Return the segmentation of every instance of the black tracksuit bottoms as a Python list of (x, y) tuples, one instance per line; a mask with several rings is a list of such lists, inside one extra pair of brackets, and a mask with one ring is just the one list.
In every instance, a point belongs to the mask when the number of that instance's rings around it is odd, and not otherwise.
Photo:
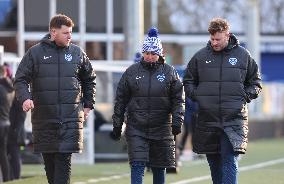
[(45, 167), (46, 174), (48, 181), (49, 184), (70, 184), (71, 168), (71, 159), (72, 153), (42, 153), (43, 158)]

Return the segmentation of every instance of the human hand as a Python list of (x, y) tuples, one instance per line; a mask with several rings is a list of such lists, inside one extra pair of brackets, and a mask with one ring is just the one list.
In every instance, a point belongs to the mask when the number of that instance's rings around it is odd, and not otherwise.
[(28, 112), (29, 110), (34, 108), (34, 105), (33, 100), (28, 99), (24, 101), (22, 106), (23, 110), (23, 111)]
[(121, 136), (121, 128), (119, 127), (113, 127), (113, 131), (109, 133), (111, 134), (110, 135), (111, 139), (115, 140), (116, 141), (120, 140)]
[(84, 119), (87, 120), (89, 113), (91, 110), (90, 108), (84, 108)]

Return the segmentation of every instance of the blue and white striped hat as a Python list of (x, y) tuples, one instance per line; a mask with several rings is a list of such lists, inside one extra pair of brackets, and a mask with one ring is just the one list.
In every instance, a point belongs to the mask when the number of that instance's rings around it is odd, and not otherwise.
[(147, 52), (153, 52), (158, 55), (161, 56), (163, 56), (163, 50), (161, 41), (158, 37), (158, 35), (159, 33), (157, 28), (153, 27), (151, 28), (150, 28), (148, 32), (148, 36), (145, 38), (142, 49), (142, 53)]

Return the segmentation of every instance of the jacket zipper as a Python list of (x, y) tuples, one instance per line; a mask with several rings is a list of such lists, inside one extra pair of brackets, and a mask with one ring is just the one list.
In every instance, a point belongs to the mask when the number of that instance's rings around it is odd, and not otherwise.
[(150, 97), (151, 85), (151, 81), (153, 80), (151, 80), (153, 73), (151, 69), (149, 72), (149, 81), (148, 96), (148, 119), (147, 123), (148, 121), (147, 126), (147, 133), (149, 133), (150, 121), (150, 117), (151, 107), (150, 103), (151, 101)]
[(60, 89), (61, 87), (60, 82), (60, 78), (61, 80), (60, 75), (60, 67), (61, 69), (60, 64), (60, 52), (61, 51), (57, 50), (58, 58), (58, 98), (59, 112), (59, 123), (62, 125), (63, 124), (61, 116), (62, 111), (61, 113), (61, 99), (60, 94), (61, 96)]
[(221, 53), (221, 57), (220, 70), (220, 76), (219, 91), (219, 116), (222, 127), (223, 125), (222, 115), (221, 102), (221, 95), (222, 81), (222, 72), (223, 58), (224, 58), (223, 53)]

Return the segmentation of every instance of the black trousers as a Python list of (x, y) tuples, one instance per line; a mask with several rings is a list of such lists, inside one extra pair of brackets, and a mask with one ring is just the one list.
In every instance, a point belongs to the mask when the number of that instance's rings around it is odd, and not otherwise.
[(182, 153), (186, 144), (186, 142), (188, 138), (188, 136), (192, 135), (193, 132), (197, 121), (198, 116), (197, 113), (193, 112), (191, 116), (186, 120), (184, 120), (188, 122), (184, 122), (183, 127), (184, 125), (184, 131), (182, 135), (181, 142), (179, 146), (179, 149)]
[(0, 164), (2, 172), (3, 182), (8, 181), (10, 180), (9, 171), (9, 162), (7, 152), (7, 146), (8, 134), (9, 126), (0, 126)]
[(71, 159), (72, 153), (42, 153), (43, 158), (45, 167), (46, 174), (48, 181), (49, 184), (70, 184), (71, 168)]
[(21, 161), (20, 146), (17, 144), (13, 144), (15, 143), (9, 144), (8, 142), (8, 152), (10, 167), (10, 174), (11, 180), (20, 179), (21, 171), (22, 159)]

